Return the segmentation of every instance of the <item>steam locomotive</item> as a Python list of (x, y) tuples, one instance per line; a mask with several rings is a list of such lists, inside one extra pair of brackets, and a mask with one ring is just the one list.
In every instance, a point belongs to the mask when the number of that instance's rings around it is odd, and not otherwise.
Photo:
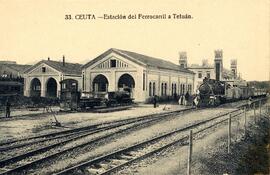
[(133, 102), (133, 98), (131, 98), (131, 93), (127, 90), (120, 91), (106, 92), (92, 93), (82, 92), (84, 93), (79, 92), (78, 87), (78, 83), (76, 80), (72, 79), (65, 79), (60, 82), (61, 87), (60, 98), (60, 106), (61, 110), (66, 111), (72, 110), (73, 111), (82, 111), (95, 108), (96, 107), (111, 107), (115, 106), (131, 104)]
[(210, 106), (217, 106), (224, 103), (229, 102), (231, 102), (250, 98), (256, 98), (266, 96), (266, 93), (264, 92), (248, 86), (233, 86), (228, 83), (224, 81), (219, 81), (212, 79), (205, 78), (202, 84), (198, 88), (200, 100), (199, 101), (199, 106), (205, 106), (203, 107)]

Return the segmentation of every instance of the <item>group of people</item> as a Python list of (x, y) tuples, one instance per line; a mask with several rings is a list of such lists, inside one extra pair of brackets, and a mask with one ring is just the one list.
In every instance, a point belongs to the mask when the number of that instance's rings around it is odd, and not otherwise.
[(189, 104), (191, 100), (192, 97), (192, 106), (193, 106), (197, 107), (199, 103), (200, 97), (198, 93), (197, 93), (193, 96), (190, 95), (189, 92), (186, 92), (185, 96), (184, 94), (181, 94), (179, 99), (178, 102), (179, 105), (189, 105)]
[(181, 94), (179, 99), (178, 102), (179, 105), (188, 105), (189, 100), (190, 96), (188, 92), (187, 91), (185, 95), (183, 94)]
[[(198, 107), (200, 99), (199, 93), (197, 93), (193, 96), (190, 95), (189, 92), (184, 93), (186, 94), (181, 94), (179, 98), (178, 103), (180, 105), (184, 105), (186, 106), (190, 104), (191, 98), (192, 100), (192, 104), (190, 105), (197, 107)], [(153, 101), (152, 101), (155, 109), (157, 106), (157, 104), (158, 98), (156, 94), (153, 98)]]

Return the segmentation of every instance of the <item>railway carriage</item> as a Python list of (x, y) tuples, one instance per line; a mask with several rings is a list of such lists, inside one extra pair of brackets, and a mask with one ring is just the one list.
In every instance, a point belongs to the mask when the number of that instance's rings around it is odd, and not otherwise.
[(73, 79), (65, 79), (60, 82), (61, 87), (60, 98), (60, 106), (61, 110), (66, 110), (64, 111), (71, 110), (77, 110), (79, 103), (80, 94), (78, 91), (78, 81), (77, 81)]
[(61, 110), (65, 111), (76, 110), (80, 110), (82, 111), (95, 108), (96, 107), (109, 107), (123, 105), (131, 104), (133, 102), (133, 98), (131, 98), (131, 93), (127, 90), (123, 89), (122, 91), (117, 91), (102, 93), (97, 92), (93, 93), (81, 92), (78, 91), (78, 83), (76, 80), (70, 79), (66, 79), (60, 82), (61, 86), (60, 99), (60, 106)]

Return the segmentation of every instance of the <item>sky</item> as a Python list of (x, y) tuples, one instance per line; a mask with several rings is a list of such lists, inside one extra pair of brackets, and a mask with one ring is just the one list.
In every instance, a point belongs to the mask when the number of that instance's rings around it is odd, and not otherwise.
[[(229, 68), (231, 59), (237, 59), (238, 69), (244, 79), (249, 80), (270, 80), (270, 0), (264, 0), (166, 0), (137, 0), (132, 2), (123, 0), (45, 0), (0, 0), (0, 60), (16, 61), (20, 64), (36, 63), (42, 59), (60, 60), (64, 54), (67, 61), (80, 63), (84, 63), (93, 59), (110, 48), (118, 48), (168, 60), (178, 65), (179, 51), (187, 51), (188, 64), (201, 64), (202, 59), (208, 59), (210, 64), (214, 61), (214, 50), (223, 49), (223, 61), (224, 67)], [(130, 14), (156, 15), (163, 14), (169, 15), (176, 14), (190, 14), (193, 19), (141, 19), (111, 20), (98, 18), (105, 14), (115, 15), (120, 14), (128, 16)], [(79, 20), (74, 17), (82, 14), (92, 14), (97, 19), (85, 20)], [(65, 15), (71, 15), (73, 20), (65, 20)]]

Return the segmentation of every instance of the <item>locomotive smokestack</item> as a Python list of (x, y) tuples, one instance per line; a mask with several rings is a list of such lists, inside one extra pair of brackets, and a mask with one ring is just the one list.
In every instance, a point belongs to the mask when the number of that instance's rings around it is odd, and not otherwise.
[(65, 66), (65, 56), (63, 54), (63, 66)]

